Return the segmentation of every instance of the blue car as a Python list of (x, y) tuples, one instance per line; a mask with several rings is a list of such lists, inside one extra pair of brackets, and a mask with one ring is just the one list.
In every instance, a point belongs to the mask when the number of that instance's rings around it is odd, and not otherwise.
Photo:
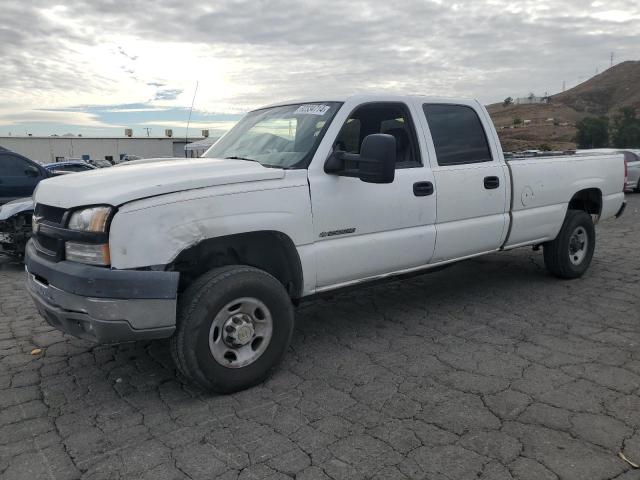
[(31, 219), (33, 211), (33, 202), (31, 196), (37, 185), (41, 180), (59, 175), (91, 170), (97, 168), (82, 161), (57, 162), (45, 165), (41, 165), (23, 156), (0, 147), (0, 254), (21, 258), (24, 253), (26, 243), (31, 236)]
[(19, 154), (0, 147), (0, 205), (16, 199), (31, 196), (38, 183), (43, 179), (51, 177), (52, 173), (37, 163)]

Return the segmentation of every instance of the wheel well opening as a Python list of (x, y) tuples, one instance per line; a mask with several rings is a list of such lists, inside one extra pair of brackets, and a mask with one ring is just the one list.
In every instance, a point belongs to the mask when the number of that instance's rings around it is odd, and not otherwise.
[(290, 238), (281, 232), (273, 231), (261, 231), (231, 235), (205, 240), (181, 252), (166, 269), (181, 272), (179, 290), (182, 291), (187, 287), (197, 278), (211, 269), (228, 265), (247, 265), (263, 270), (277, 278), (293, 299), (298, 298), (302, 295), (303, 279), (301, 263), (295, 246)]
[(597, 217), (601, 214), (602, 204), (602, 194), (600, 190), (595, 188), (581, 190), (574, 194), (569, 203), (568, 207), (569, 209), (582, 210)]

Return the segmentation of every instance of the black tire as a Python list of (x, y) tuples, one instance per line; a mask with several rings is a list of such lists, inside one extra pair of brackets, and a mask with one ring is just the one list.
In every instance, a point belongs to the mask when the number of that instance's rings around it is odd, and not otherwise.
[[(178, 301), (177, 324), (176, 332), (170, 340), (170, 348), (175, 364), (184, 377), (207, 390), (222, 393), (229, 393), (245, 389), (258, 384), (266, 378), (270, 370), (281, 361), (290, 343), (294, 326), (294, 311), (290, 297), (279, 281), (266, 272), (249, 266), (234, 265), (214, 269), (200, 277), (182, 293)], [(253, 363), (235, 368), (229, 368), (219, 363), (214, 357), (209, 344), (210, 334), (214, 320), (224, 307), (235, 300), (244, 297), (251, 297), (263, 302), (269, 311), (272, 322), (271, 338), (262, 354)]]
[[(544, 259), (545, 265), (549, 272), (559, 278), (570, 279), (581, 277), (589, 267), (594, 253), (596, 238), (593, 222), (591, 215), (584, 211), (580, 210), (568, 210), (564, 223), (556, 239), (550, 242), (544, 243)], [(584, 255), (576, 255), (571, 253), (570, 247), (574, 233), (581, 229), (585, 233), (587, 242), (584, 250)]]

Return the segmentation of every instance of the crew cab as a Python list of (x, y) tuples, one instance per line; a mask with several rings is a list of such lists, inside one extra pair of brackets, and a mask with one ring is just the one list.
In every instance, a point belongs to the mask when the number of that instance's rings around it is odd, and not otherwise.
[(592, 260), (596, 240), (594, 223), (623, 213), (625, 168), (622, 155), (565, 156), (526, 158), (506, 162), (488, 113), (478, 101), (414, 96), (364, 95), (339, 99), (289, 102), (258, 109), (247, 114), (200, 158), (159, 161), (50, 179), (42, 183), (35, 194), (34, 235), (26, 250), (27, 287), (44, 319), (60, 330), (102, 343), (170, 337), (171, 352), (179, 371), (189, 380), (216, 392), (240, 390), (261, 381), (287, 350), (294, 328), (294, 308), (300, 300), (328, 291), (405, 274), (424, 272), (476, 256), (523, 246), (543, 247), (545, 265), (555, 277), (570, 279), (582, 276)]

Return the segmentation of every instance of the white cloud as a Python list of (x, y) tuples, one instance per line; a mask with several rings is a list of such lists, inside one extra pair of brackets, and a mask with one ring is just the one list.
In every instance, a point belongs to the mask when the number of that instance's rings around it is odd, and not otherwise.
[(108, 124), (100, 121), (96, 115), (84, 112), (76, 111), (61, 111), (39, 110), (11, 111), (4, 111), (0, 109), (0, 125), (4, 126), (9, 125), (17, 125), (29, 123), (44, 123), (74, 125), (81, 125), (87, 127), (97, 128), (114, 127), (122, 127), (119, 125)]
[[(570, 86), (607, 65), (612, 50), (620, 61), (638, 56), (640, 4), (637, 0), (594, 1), (587, 5), (583, 0), (545, 0), (514, 2), (510, 0), (461, 0), (456, 2), (409, 0), (386, 3), (363, 1), (298, 2), (241, 0), (222, 2), (192, 2), (188, 5), (172, 1), (111, 0), (103, 2), (68, 0), (64, 6), (52, 6), (48, 0), (3, 0), (3, 27), (0, 31), (0, 87), (5, 105), (14, 116), (3, 115), (2, 122), (42, 118), (41, 111), (87, 105), (147, 104), (149, 108), (190, 107), (196, 81), (200, 81), (194, 108), (211, 112), (242, 112), (259, 105), (284, 99), (389, 89), (414, 93), (477, 97), (486, 102), (533, 92), (558, 92), (564, 80)], [(67, 113), (48, 117), (66, 121), (100, 122), (93, 116)]]

